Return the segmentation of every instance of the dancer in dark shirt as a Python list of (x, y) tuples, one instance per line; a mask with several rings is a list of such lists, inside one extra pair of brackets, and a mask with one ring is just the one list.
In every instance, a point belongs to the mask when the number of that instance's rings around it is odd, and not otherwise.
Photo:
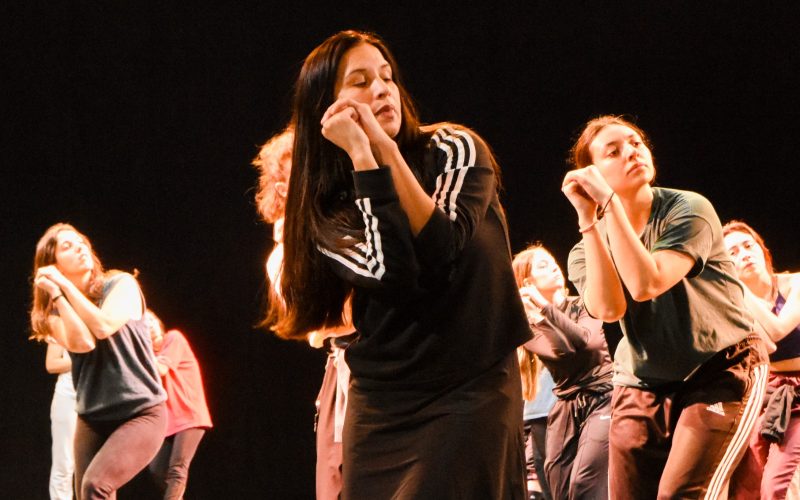
[(113, 498), (117, 489), (129, 481), (153, 459), (161, 444), (166, 426), (165, 393), (161, 385), (148, 329), (144, 317), (144, 298), (134, 276), (120, 272), (105, 272), (88, 239), (69, 224), (56, 224), (48, 229), (38, 243), (34, 263), (34, 283), (31, 325), (35, 337), (50, 337), (69, 351), (72, 363), (72, 375), (76, 391), (78, 419), (75, 436), (75, 480), (79, 499)]
[(582, 498), (607, 499), (608, 443), (612, 370), (611, 362), (600, 321), (590, 317), (584, 309), (580, 297), (567, 296), (563, 273), (550, 253), (540, 245), (534, 245), (516, 255), (513, 261), (514, 270), (534, 337), (524, 345), (525, 349), (536, 356), (550, 372), (555, 384), (554, 392), (558, 398), (548, 417), (545, 472), (553, 498), (574, 499)]
[(273, 329), (286, 338), (304, 338), (312, 331), (341, 324), (346, 300), (352, 299), (352, 319), (361, 339), (347, 349), (346, 358), (352, 374), (343, 441), (343, 498), (524, 498), (525, 474), (522, 441), (522, 398), (515, 349), (531, 336), (511, 268), (505, 218), (498, 199), (498, 169), (489, 149), (480, 137), (462, 126), (443, 124), (420, 128), (412, 102), (400, 80), (397, 64), (383, 41), (371, 34), (346, 30), (330, 37), (308, 55), (297, 81), (294, 105), (295, 145), (287, 202), (281, 289), (286, 303), (285, 314)]

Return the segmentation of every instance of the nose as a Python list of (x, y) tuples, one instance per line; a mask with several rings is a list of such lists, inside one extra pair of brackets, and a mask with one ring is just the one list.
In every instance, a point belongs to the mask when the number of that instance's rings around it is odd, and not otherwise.
[(624, 156), (630, 159), (634, 159), (638, 154), (637, 148), (632, 144), (628, 142), (626, 142), (624, 148)]
[(371, 87), (375, 97), (382, 97), (389, 93), (389, 88), (382, 78), (375, 78), (372, 83)]

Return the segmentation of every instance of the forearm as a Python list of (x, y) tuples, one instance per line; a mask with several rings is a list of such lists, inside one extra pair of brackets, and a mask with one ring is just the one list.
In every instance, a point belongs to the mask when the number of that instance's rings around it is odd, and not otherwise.
[(756, 297), (747, 287), (744, 287), (744, 294), (745, 304), (766, 335), (774, 342), (780, 341), (798, 325), (796, 324), (791, 324), (786, 321), (787, 318), (776, 316), (764, 302)]
[(625, 313), (627, 306), (621, 282), (608, 248), (601, 234), (596, 228), (585, 233), (583, 238), (586, 264), (586, 281), (583, 296), (585, 306), (591, 315), (606, 322), (618, 321)]
[(430, 218), (435, 206), (434, 202), (421, 186), (403, 157), (394, 141), (389, 141), (378, 148), (382, 164), (386, 165), (391, 169), (392, 177), (400, 202), (401, 207), (408, 217), (410, 228), (414, 236), (418, 235)]
[(51, 318), (50, 323), (52, 335), (58, 343), (67, 349), (68, 351), (81, 353), (93, 350), (95, 346), (95, 338), (82, 320), (76, 313), (71, 304), (66, 298), (61, 298), (56, 300), (55, 304), (59, 314), (58, 317)]
[(46, 371), (51, 374), (59, 374), (68, 372), (71, 368), (71, 361), (69, 357), (63, 357), (63, 347), (57, 344), (50, 344), (48, 347), (48, 351), (46, 357)]
[(552, 305), (547, 305), (542, 310), (545, 320), (549, 327), (541, 332), (553, 342), (557, 342), (569, 345), (571, 350), (582, 350), (588, 343), (591, 332), (585, 325), (579, 323), (557, 308)]
[(638, 301), (649, 300), (659, 295), (669, 287), (665, 287), (662, 274), (652, 255), (644, 246), (631, 225), (622, 204), (616, 195), (611, 201), (606, 211), (606, 226), (609, 238), (610, 249), (614, 256), (619, 276), (633, 298)]
[(114, 334), (120, 327), (124, 325), (128, 318), (116, 318), (106, 314), (92, 302), (71, 283), (69, 282), (62, 286), (62, 290), (67, 298), (68, 298), (74, 312), (92, 335), (98, 339), (106, 338)]

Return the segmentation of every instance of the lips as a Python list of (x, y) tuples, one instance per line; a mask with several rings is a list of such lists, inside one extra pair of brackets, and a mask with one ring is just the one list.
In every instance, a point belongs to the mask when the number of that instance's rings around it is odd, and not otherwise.
[(394, 107), (390, 104), (386, 104), (378, 108), (374, 113), (376, 117), (381, 115), (384, 114), (394, 113), (395, 111)]
[(643, 163), (640, 162), (635, 164), (628, 169), (628, 173), (631, 173), (641, 168), (647, 168), (647, 164)]

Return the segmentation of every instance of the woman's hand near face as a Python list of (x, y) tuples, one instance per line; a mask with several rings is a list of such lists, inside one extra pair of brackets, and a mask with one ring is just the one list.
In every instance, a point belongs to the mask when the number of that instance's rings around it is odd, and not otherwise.
[(51, 299), (58, 296), (61, 292), (60, 287), (53, 281), (46, 276), (41, 274), (37, 271), (37, 275), (34, 281), (36, 287), (43, 290), (50, 295)]
[(537, 323), (544, 319), (544, 317), (541, 312), (541, 308), (536, 305), (530, 297), (530, 296), (522, 293), (522, 289), (520, 289), (520, 293), (522, 301), (529, 323)]
[(535, 286), (525, 286), (519, 289), (521, 297), (530, 299), (535, 306), (540, 309), (544, 308), (549, 302), (541, 293)]
[(569, 172), (574, 175), (572, 177), (589, 197), (598, 205), (606, 203), (613, 193), (613, 191), (597, 167), (593, 165), (589, 165), (586, 167)]
[(382, 159), (383, 153), (397, 147), (394, 139), (387, 134), (376, 118), (369, 105), (355, 101), (349, 100), (349, 104), (355, 109), (358, 114), (358, 122), (368, 137), (372, 151), (379, 164), (383, 163)]
[(328, 140), (345, 151), (352, 160), (356, 170), (364, 170), (377, 167), (377, 163), (372, 153), (368, 136), (360, 124), (360, 117), (351, 100), (338, 100), (326, 110), (321, 121), (322, 129), (322, 135)]
[(579, 218), (579, 226), (584, 227), (594, 222), (598, 204), (594, 200), (580, 184), (577, 179), (578, 175), (578, 171), (571, 171), (565, 176), (561, 190), (575, 209)]
[(45, 278), (60, 288), (68, 281), (66, 277), (59, 271), (55, 265), (47, 265), (49, 266), (44, 266), (38, 269), (36, 277), (37, 281), (41, 277)]

